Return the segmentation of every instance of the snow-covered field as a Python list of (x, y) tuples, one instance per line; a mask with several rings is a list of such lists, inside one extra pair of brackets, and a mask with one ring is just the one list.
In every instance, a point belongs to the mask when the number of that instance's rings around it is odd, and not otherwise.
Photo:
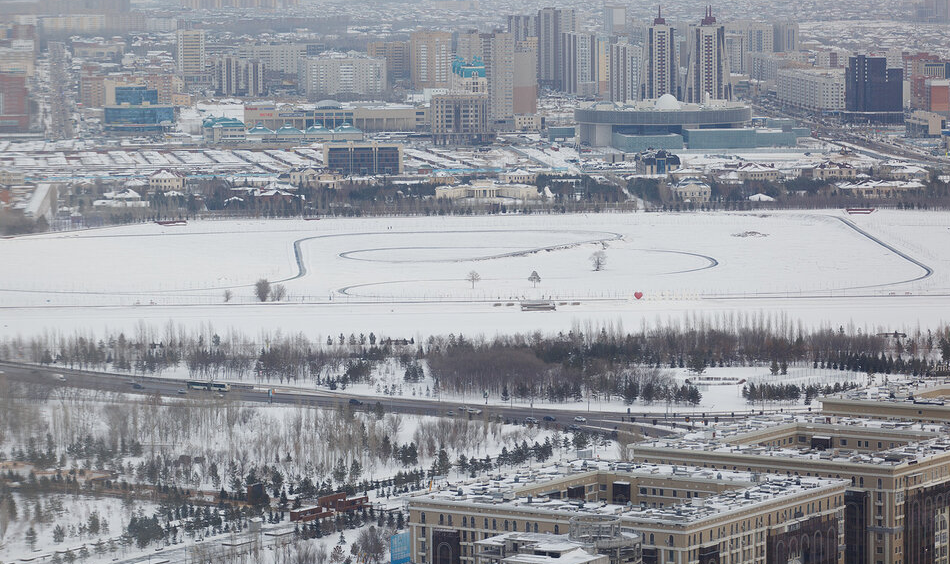
[[(222, 330), (232, 327), (253, 332), (259, 328), (303, 331), (314, 337), (353, 331), (408, 337), (449, 332), (492, 335), (501, 332), (566, 330), (577, 324), (621, 323), (629, 327), (686, 316), (767, 315), (813, 325), (854, 325), (890, 329), (935, 325), (947, 319), (950, 289), (949, 214), (942, 212), (879, 211), (869, 216), (849, 216), (838, 210), (807, 212), (708, 213), (398, 218), (197, 222), (173, 227), (148, 224), (0, 240), (0, 301), (2, 334), (27, 334), (46, 329), (134, 327), (141, 319), (159, 326), (170, 320), (188, 325), (210, 322)], [(256, 304), (252, 286), (259, 277), (284, 284), (290, 297), (282, 303)], [(556, 312), (520, 312), (519, 298), (547, 298), (559, 303)], [(594, 273), (589, 258), (599, 249), (607, 253), (606, 269)], [(527, 278), (534, 270), (542, 277), (536, 288)], [(481, 277), (474, 285), (465, 279), (472, 270)], [(226, 288), (234, 293), (230, 304), (223, 301)], [(877, 241), (846, 224), (849, 220)]]

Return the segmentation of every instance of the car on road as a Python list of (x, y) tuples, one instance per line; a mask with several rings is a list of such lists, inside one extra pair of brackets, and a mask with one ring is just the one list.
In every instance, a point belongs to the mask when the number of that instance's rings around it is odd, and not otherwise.
[(187, 393), (185, 389), (181, 388), (180, 387), (177, 391), (177, 394), (181, 395), (185, 395)]
[(579, 426), (575, 424), (571, 424), (568, 428), (568, 431), (579, 431), (581, 430)]
[(66, 379), (64, 375), (60, 373), (54, 373), (53, 376), (58, 380), (64, 382), (66, 381)]
[(552, 422), (556, 421), (556, 417), (549, 415), (545, 415), (543, 418), (544, 421)]
[(352, 397), (349, 401), (350, 406), (351, 405), (358, 406), (362, 406), (363, 402), (360, 400), (353, 398)]
[(455, 416), (455, 412), (452, 410), (450, 410), (446, 412), (446, 415), (450, 417), (454, 417)]
[(132, 385), (133, 389), (139, 390), (144, 389), (144, 386), (142, 384), (135, 382), (133, 382)]
[(482, 409), (472, 408), (467, 408), (466, 411), (470, 414), (479, 415), (482, 413)]
[(538, 424), (539, 420), (533, 417), (529, 416), (524, 418), (524, 423), (527, 424)]
[(574, 421), (578, 423), (586, 423), (586, 421), (587, 421), (585, 417), (579, 415), (574, 417)]

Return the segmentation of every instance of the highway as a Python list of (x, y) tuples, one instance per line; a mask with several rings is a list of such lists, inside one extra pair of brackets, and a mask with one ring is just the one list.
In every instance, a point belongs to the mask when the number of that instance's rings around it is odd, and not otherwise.
[[(378, 401), (386, 412), (405, 414), (479, 419), (495, 417), (521, 423), (528, 417), (536, 418), (543, 425), (567, 428), (572, 425), (589, 432), (609, 435), (614, 431), (640, 434), (647, 437), (666, 436), (694, 425), (703, 426), (702, 414), (694, 411), (679, 412), (672, 406), (668, 414), (631, 411), (601, 411), (582, 409), (563, 409), (510, 405), (465, 405), (455, 402), (388, 396), (364, 396), (337, 391), (304, 389), (278, 385), (238, 383), (233, 381), (230, 391), (221, 393), (187, 389), (182, 379), (87, 371), (7, 362), (0, 362), (0, 370), (12, 381), (31, 382), (53, 386), (62, 386), (145, 395), (158, 395), (168, 398), (188, 398), (199, 397), (221, 401), (236, 401), (334, 408), (347, 405), (359, 410), (371, 410)], [(712, 425), (715, 419), (726, 420), (745, 417), (762, 410), (747, 410), (740, 412), (706, 412), (708, 423)], [(465, 407), (482, 410), (482, 414), (466, 413)], [(574, 418), (579, 416), (587, 420), (575, 423)]]

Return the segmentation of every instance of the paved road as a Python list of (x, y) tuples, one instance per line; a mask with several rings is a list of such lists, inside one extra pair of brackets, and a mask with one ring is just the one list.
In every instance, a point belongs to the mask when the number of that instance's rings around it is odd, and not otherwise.
[[(693, 411), (681, 412), (672, 407), (669, 415), (632, 411), (589, 411), (585, 409), (556, 409), (524, 406), (474, 405), (470, 407), (483, 410), (483, 414), (464, 414), (459, 407), (467, 407), (457, 402), (427, 400), (399, 397), (362, 396), (343, 392), (295, 388), (277, 385), (233, 383), (231, 390), (220, 395), (204, 391), (188, 390), (181, 379), (146, 376), (136, 376), (66, 369), (58, 367), (48, 368), (16, 363), (0, 362), (0, 369), (12, 380), (145, 395), (158, 394), (164, 397), (204, 397), (221, 401), (236, 400), (240, 401), (333, 408), (348, 404), (357, 409), (372, 409), (376, 402), (380, 402), (386, 412), (449, 417), (448, 411), (454, 412), (453, 417), (469, 417), (477, 420), (485, 416), (498, 417), (512, 421), (522, 421), (527, 417), (534, 417), (544, 425), (566, 427), (574, 424), (587, 431), (609, 434), (614, 430), (639, 433), (645, 436), (664, 436), (673, 433), (673, 427), (685, 428), (691, 425), (702, 425), (702, 414)], [(721, 421), (744, 417), (762, 410), (747, 410), (740, 412), (706, 412), (708, 423), (713, 424), (716, 417)], [(574, 422), (576, 416), (586, 418), (584, 422)], [(553, 417), (555, 421), (544, 421), (544, 417)]]

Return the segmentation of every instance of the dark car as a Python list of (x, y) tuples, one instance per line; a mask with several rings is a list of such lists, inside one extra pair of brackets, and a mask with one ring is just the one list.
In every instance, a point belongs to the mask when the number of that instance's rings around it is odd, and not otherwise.
[(544, 422), (545, 421), (553, 422), (556, 421), (556, 417), (549, 415), (545, 415), (543, 418)]
[(568, 428), (569, 431), (580, 431), (580, 427), (579, 426), (575, 424), (571, 424)]
[(132, 383), (133, 390), (134, 389), (139, 390), (144, 389), (144, 386), (142, 384), (135, 382), (136, 383)]
[(363, 402), (357, 399), (353, 398), (349, 400), (349, 405), (359, 406), (363, 405)]

